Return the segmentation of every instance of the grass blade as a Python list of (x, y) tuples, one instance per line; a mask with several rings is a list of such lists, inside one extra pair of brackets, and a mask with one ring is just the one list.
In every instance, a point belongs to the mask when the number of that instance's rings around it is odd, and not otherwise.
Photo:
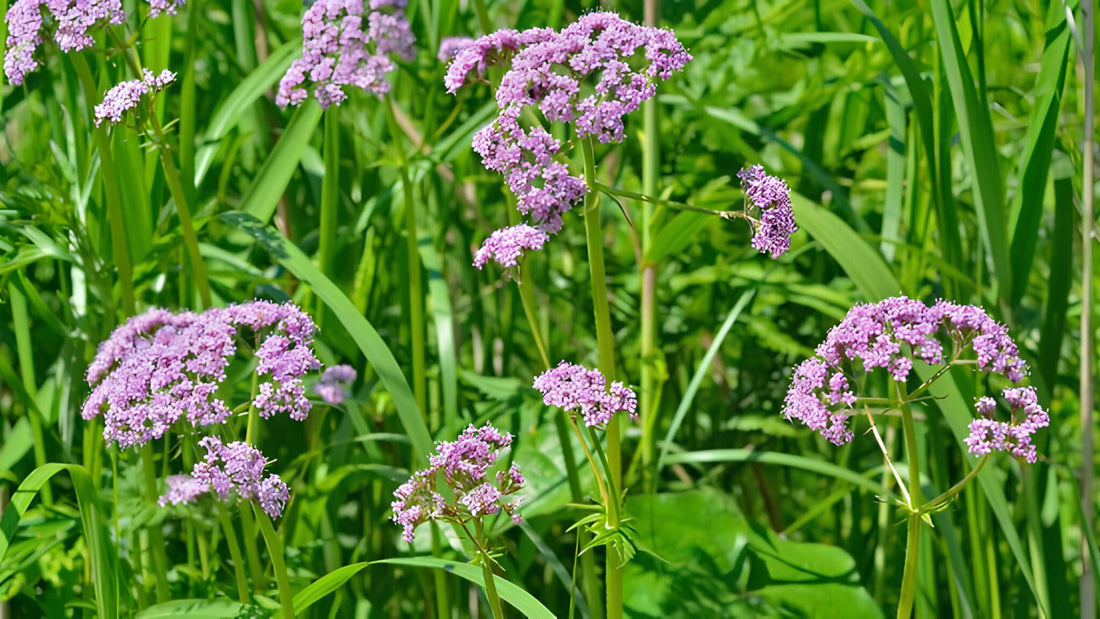
[(286, 188), (321, 117), (321, 109), (314, 99), (309, 99), (295, 112), (279, 139), (264, 162), (239, 206), (240, 210), (251, 215), (263, 222), (269, 221), (276, 209), (278, 202)]

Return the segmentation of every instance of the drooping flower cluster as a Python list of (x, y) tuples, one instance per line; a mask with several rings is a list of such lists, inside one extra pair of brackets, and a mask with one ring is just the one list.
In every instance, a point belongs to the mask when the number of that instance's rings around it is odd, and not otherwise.
[[(831, 329), (812, 357), (797, 366), (785, 400), (783, 414), (788, 420), (797, 419), (838, 446), (848, 442), (854, 437), (846, 423), (857, 397), (849, 383), (855, 376), (844, 372), (868, 373), (877, 368), (885, 369), (895, 382), (905, 382), (910, 375), (916, 358), (930, 365), (944, 365), (972, 352), (978, 369), (983, 372), (1000, 374), (1017, 384), (1027, 375), (1027, 367), (1005, 327), (995, 321), (980, 307), (939, 301), (930, 307), (920, 301), (902, 297), (894, 297), (876, 303), (859, 305), (852, 308), (842, 322)], [(945, 356), (944, 341), (952, 345), (950, 356)]]
[(238, 351), (240, 341), (256, 345), (255, 355), (259, 360), (258, 373), (264, 380), (253, 403), (264, 418), (283, 411), (298, 421), (306, 418), (310, 408), (301, 376), (320, 366), (312, 351), (313, 321), (293, 304), (278, 305), (264, 300), (212, 309), (199, 314), (188, 312), (176, 314), (157, 308), (130, 319), (101, 344), (86, 378), (93, 388), (81, 411), (85, 421), (104, 415), (104, 439), (126, 449), (161, 437), (184, 415), (194, 428), (226, 422), (231, 410), (217, 393), (230, 363)]
[(975, 405), (980, 417), (969, 424), (970, 435), (965, 439), (971, 453), (977, 455), (985, 455), (997, 450), (1011, 453), (1014, 457), (1023, 458), (1030, 463), (1035, 463), (1037, 459), (1037, 449), (1031, 442), (1031, 436), (1039, 429), (1049, 426), (1049, 414), (1038, 402), (1035, 387), (1025, 387), (1023, 388), (1005, 388), (1002, 392), (1002, 396), (1009, 405), (1011, 412), (1010, 421), (998, 421), (993, 418), (996, 407), (995, 401), (988, 396), (979, 398)]
[(104, 120), (109, 120), (112, 124), (120, 122), (124, 113), (137, 107), (145, 95), (158, 92), (162, 90), (175, 81), (176, 77), (175, 73), (166, 69), (158, 75), (153, 74), (149, 69), (143, 69), (143, 79), (128, 80), (115, 85), (105, 93), (103, 101), (94, 107), (95, 125), (99, 126)]
[[(479, 428), (470, 424), (454, 442), (440, 442), (435, 452), (429, 459), (429, 466), (416, 472), (394, 492), (395, 499), (391, 504), (393, 512), (392, 521), (403, 528), (403, 539), (412, 544), (415, 527), (427, 521), (438, 521), (462, 524), (474, 519), (504, 511), (516, 522), (521, 521), (518, 514), (519, 498), (507, 502), (505, 498), (518, 492), (526, 482), (514, 462), (509, 469), (497, 471), (494, 477), (489, 475), (501, 452), (511, 444), (512, 435), (487, 424)], [(438, 490), (438, 481), (440, 472), (453, 494), (453, 499), (447, 499)]]
[(505, 228), (494, 231), (475, 254), (473, 265), (480, 269), (491, 259), (495, 261), (502, 267), (508, 269), (518, 266), (518, 260), (525, 250), (539, 250), (549, 239), (549, 235), (541, 230), (525, 224), (521, 224)]
[(441, 62), (449, 62), (464, 48), (474, 43), (474, 38), (463, 36), (454, 36), (452, 37), (444, 37), (440, 42), (437, 57)]
[(481, 37), (458, 52), (449, 66), (445, 81), (449, 93), (454, 93), (475, 69), (480, 76), (490, 64), (510, 63), (496, 94), (499, 116), (475, 135), (472, 145), (487, 169), (501, 173), (517, 199), (517, 208), (534, 227), (552, 236), (562, 228), (562, 216), (580, 202), (588, 188), (582, 177), (570, 174), (560, 142), (541, 126), (527, 126), (519, 120), (524, 109), (537, 108), (548, 122), (570, 123), (578, 139), (596, 139), (603, 143), (623, 141), (623, 118), (656, 93), (656, 82), (666, 80), (692, 59), (671, 31), (633, 24), (608, 11), (586, 14), (560, 32), (541, 27), (521, 32), (504, 30)]
[(353, 86), (380, 96), (389, 91), (391, 85), (383, 78), (396, 66), (389, 56), (393, 52), (409, 60), (413, 59), (415, 39), (404, 12), (406, 0), (370, 0), (365, 8), (363, 0), (318, 0), (302, 16), (303, 46), (302, 56), (293, 62), (280, 82), (275, 102), (281, 106), (300, 105), (311, 93), (323, 109), (338, 104), (347, 98), (343, 86)]
[[(88, 48), (94, 44), (92, 33), (96, 27), (106, 24), (120, 24), (126, 19), (121, 0), (16, 0), (9, 7), (5, 17), (8, 29), (3, 71), (13, 85), (22, 85), (26, 75), (39, 67), (39, 61), (34, 58), (35, 52), (52, 30), (52, 38), (62, 52), (67, 53)], [(184, 0), (149, 0), (150, 7), (149, 16), (154, 18), (163, 12), (175, 14), (178, 7), (184, 5)]]
[(533, 386), (542, 393), (545, 405), (558, 407), (570, 413), (580, 413), (586, 426), (603, 428), (617, 412), (626, 412), (632, 418), (636, 418), (637, 399), (633, 390), (618, 381), (612, 383), (609, 390), (606, 385), (606, 379), (602, 373), (597, 370), (590, 370), (582, 366), (563, 361), (556, 367), (546, 371), (535, 378)]
[(786, 182), (776, 177), (766, 174), (762, 166), (754, 165), (740, 171), (737, 175), (740, 180), (745, 197), (745, 215), (751, 218), (754, 234), (751, 242), (753, 247), (762, 253), (769, 253), (772, 258), (778, 258), (790, 248), (790, 238), (798, 229), (796, 224), (790, 199), (790, 192)]
[(274, 519), (281, 515), (289, 496), (289, 489), (279, 476), (273, 474), (263, 477), (267, 461), (259, 450), (243, 442), (232, 442), (227, 445), (214, 436), (206, 436), (198, 442), (206, 451), (205, 457), (194, 465), (190, 475), (175, 475), (168, 478), (168, 491), (158, 499), (159, 505), (188, 503), (207, 493), (215, 493), (222, 502), (234, 495), (240, 499), (258, 502), (264, 511)]
[(348, 386), (357, 378), (357, 371), (348, 365), (337, 365), (326, 368), (318, 382), (314, 387), (314, 391), (328, 404), (341, 404), (348, 398)]

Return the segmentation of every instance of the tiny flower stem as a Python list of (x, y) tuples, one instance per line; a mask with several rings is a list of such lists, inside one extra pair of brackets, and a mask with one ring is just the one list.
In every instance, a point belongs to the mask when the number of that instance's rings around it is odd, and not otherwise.
[(908, 619), (912, 614), (917, 591), (921, 518), (921, 513), (914, 507), (921, 504), (920, 471), (916, 431), (911, 408), (908, 401), (903, 398), (902, 391), (903, 387), (901, 383), (895, 383), (897, 403), (902, 415), (904, 437), (906, 442), (906, 454), (909, 472), (910, 512), (907, 520), (908, 532), (901, 592), (897, 615), (898, 619)]
[(240, 509), (243, 538), (246, 558), (253, 581), (253, 591), (258, 594), (262, 591), (264, 581), (264, 571), (259, 556), (256, 540), (256, 525), (249, 509)]
[(678, 201), (656, 198), (643, 194), (613, 187), (596, 182), (591, 182), (589, 186), (599, 191), (610, 195), (628, 198), (648, 203), (672, 208), (677, 210), (695, 212), (710, 215), (718, 216), (724, 219), (749, 219), (743, 213), (736, 211), (721, 211), (702, 207)]
[[(337, 205), (339, 192), (339, 162), (340, 154), (339, 145), (340, 133), (338, 111), (340, 106), (333, 106), (324, 112), (324, 130), (323, 149), (324, 175), (322, 181), (318, 259), (318, 266), (322, 273), (332, 278), (333, 250), (336, 234)], [(323, 312), (318, 311), (318, 319), (322, 318)]]
[(913, 504), (906, 485), (903, 483), (890, 457), (887, 449), (878, 431), (873, 418), (868, 407), (865, 406), (865, 412), (869, 421), (871, 430), (883, 454), (885, 463), (891, 472), (907, 505), (911, 508)]
[(963, 478), (948, 490), (921, 506), (918, 512), (922, 514), (936, 511), (946, 504), (952, 498), (956, 495), (971, 481), (975, 478), (990, 458), (990, 454), (986, 454), (972, 470)]
[(280, 536), (274, 529), (271, 521), (268, 515), (253, 502), (252, 506), (271, 559), (276, 579), (283, 616), (287, 619), (293, 619), (295, 615), (293, 608), (293, 596), (283, 555), (283, 548)]
[(543, 365), (546, 369), (550, 369), (551, 365), (547, 347), (542, 337), (535, 312), (537, 302), (534, 289), (528, 278), (523, 276), (522, 270), (521, 275), (517, 282), (524, 311)]
[(252, 379), (251, 393), (248, 405), (248, 416), (246, 430), (245, 443), (251, 446), (253, 445), (253, 432), (255, 424), (255, 420), (258, 414), (254, 403), (258, 389), (259, 375), (259, 371), (254, 371)]
[(602, 480), (602, 476), (598, 467), (591, 453), (575, 419), (570, 417), (570, 423), (574, 432), (581, 444), (583, 450), (588, 460), (594, 476), (602, 500), (606, 503), (609, 499), (606, 489)]
[(237, 587), (239, 603), (248, 605), (250, 598), (244, 568), (244, 562), (234, 527), (227, 513), (219, 505), (218, 518), (226, 537), (227, 544), (233, 564), (233, 568)]
[[(657, 264), (643, 258), (652, 246), (660, 222), (653, 219), (653, 204), (643, 201), (641, 223), (641, 254), (643, 260), (640, 266), (640, 375), (639, 406), (642, 430), (640, 449), (642, 464), (643, 489), (648, 493), (656, 492), (657, 475), (655, 453), (656, 420), (662, 384), (662, 373), (657, 370), (664, 359), (657, 341), (656, 300)], [(660, 152), (660, 141), (658, 135), (658, 111), (656, 98), (649, 98), (642, 104), (643, 122), (642, 171), (642, 188), (645, 195), (656, 195), (659, 174)], [(644, 0), (645, 26), (657, 27), (659, 9), (657, 0)]]
[[(596, 163), (592, 138), (582, 140), (585, 183), (591, 188), (584, 196), (584, 216), (597, 339), (599, 370), (611, 381), (615, 375), (614, 342), (610, 316), (603, 253), (603, 237), (599, 206), (598, 184), (596, 178)], [(613, 495), (607, 498), (608, 528), (618, 528), (618, 497), (614, 490), (621, 484), (621, 454), (619, 416), (613, 416), (607, 425), (607, 463), (610, 470), (609, 481)], [(621, 619), (623, 608), (622, 572), (620, 556), (613, 546), (609, 546), (606, 555), (606, 598), (608, 619)]]

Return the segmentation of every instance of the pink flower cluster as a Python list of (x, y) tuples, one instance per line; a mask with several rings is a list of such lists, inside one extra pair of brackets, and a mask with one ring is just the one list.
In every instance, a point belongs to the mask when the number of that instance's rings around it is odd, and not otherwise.
[[(847, 372), (868, 373), (877, 368), (885, 369), (896, 382), (905, 382), (911, 373), (915, 358), (931, 365), (944, 365), (973, 352), (978, 370), (983, 372), (1000, 374), (1017, 384), (1027, 375), (1027, 367), (1005, 327), (995, 321), (980, 307), (939, 301), (930, 307), (920, 301), (903, 297), (894, 297), (876, 303), (859, 305), (852, 308), (842, 322), (831, 329), (812, 357), (797, 366), (785, 400), (783, 414), (788, 420), (797, 419), (838, 446), (854, 438), (847, 425), (851, 407), (857, 401)], [(952, 346), (951, 357), (945, 357), (944, 341)]]
[(263, 300), (195, 313), (174, 314), (158, 308), (130, 319), (101, 344), (86, 378), (93, 388), (81, 411), (85, 421), (104, 415), (104, 439), (126, 449), (161, 437), (184, 415), (193, 427), (225, 423), (231, 410), (217, 394), (241, 341), (257, 344), (255, 355), (259, 360), (258, 375), (270, 378), (261, 383), (254, 404), (263, 418), (284, 411), (294, 419), (303, 421), (311, 408), (300, 377), (320, 366), (312, 351), (313, 321), (294, 304), (279, 305)]
[[(415, 527), (430, 520), (463, 524), (472, 520), (504, 511), (516, 522), (521, 521), (516, 511), (520, 500), (504, 501), (505, 498), (518, 492), (526, 482), (514, 462), (509, 469), (497, 471), (493, 478), (488, 475), (502, 451), (512, 443), (512, 435), (487, 424), (479, 428), (470, 424), (454, 442), (440, 442), (434, 454), (429, 457), (429, 467), (416, 472), (394, 492), (395, 499), (392, 503), (393, 522), (403, 528), (403, 538), (409, 543), (413, 543)], [(446, 499), (438, 490), (438, 479), (441, 472), (453, 495), (453, 499)]]
[(206, 435), (198, 444), (206, 450), (205, 459), (195, 464), (190, 475), (175, 475), (168, 478), (168, 491), (157, 500), (161, 506), (193, 502), (201, 495), (214, 492), (222, 502), (234, 495), (241, 499), (256, 501), (270, 517), (275, 518), (281, 516), (289, 496), (289, 489), (278, 475), (263, 476), (267, 461), (259, 450), (242, 442), (233, 442), (226, 445), (216, 437)]
[(572, 414), (580, 413), (586, 426), (603, 428), (616, 413), (625, 412), (632, 418), (636, 418), (637, 399), (633, 390), (618, 381), (612, 383), (609, 390), (606, 385), (606, 379), (602, 373), (597, 370), (590, 370), (582, 366), (562, 361), (557, 367), (546, 371), (535, 378), (533, 386), (542, 393), (544, 405), (558, 407)]
[(328, 404), (341, 404), (348, 398), (348, 387), (357, 377), (357, 371), (347, 364), (328, 367), (322, 374), (321, 378), (314, 387), (314, 391)]
[(437, 57), (441, 62), (450, 62), (460, 51), (474, 42), (474, 38), (463, 36), (456, 36), (452, 37), (444, 37), (440, 42)]
[(112, 124), (120, 122), (123, 114), (137, 107), (143, 97), (147, 94), (159, 92), (175, 81), (176, 77), (175, 73), (166, 69), (158, 75), (154, 75), (150, 70), (143, 69), (143, 79), (128, 80), (115, 85), (105, 93), (103, 101), (94, 107), (94, 122), (97, 127), (105, 120), (109, 120)]
[(409, 60), (413, 58), (415, 40), (404, 12), (406, 0), (370, 0), (365, 8), (363, 0), (318, 0), (302, 16), (303, 47), (302, 56), (293, 62), (280, 82), (275, 102), (280, 106), (299, 105), (312, 93), (322, 108), (338, 105), (347, 97), (343, 86), (353, 86), (380, 96), (389, 91), (390, 85), (383, 78), (396, 67), (388, 55), (394, 52)]
[(506, 269), (511, 269), (518, 266), (518, 260), (526, 250), (540, 250), (549, 239), (549, 235), (541, 230), (526, 224), (520, 224), (515, 226), (505, 228), (494, 231), (475, 254), (474, 264), (479, 270), (491, 259)]
[[(21, 86), (27, 74), (38, 68), (39, 62), (33, 57), (37, 49), (43, 42), (44, 31), (53, 30), (52, 38), (62, 52), (78, 51), (91, 47), (95, 42), (90, 32), (96, 27), (106, 24), (120, 24), (126, 19), (121, 0), (16, 0), (9, 7), (5, 17), (8, 29), (4, 62), (4, 72), (12, 84)], [(149, 17), (155, 17), (163, 12), (175, 14), (178, 7), (184, 5), (184, 0), (150, 0)]]
[(1009, 405), (1011, 412), (1011, 421), (996, 421), (993, 417), (996, 407), (995, 401), (989, 397), (979, 398), (975, 405), (977, 410), (983, 416), (969, 423), (970, 434), (965, 441), (971, 453), (977, 455), (984, 455), (996, 451), (1005, 451), (1030, 463), (1037, 462), (1037, 449), (1031, 442), (1031, 436), (1039, 429), (1049, 426), (1049, 413), (1038, 404), (1036, 392), (1034, 387), (1007, 388), (1002, 391), (1002, 396)]
[[(460, 49), (449, 66), (444, 82), (451, 94), (465, 84), (472, 70), (481, 75), (490, 64), (510, 64), (495, 95), (500, 112), (496, 120), (477, 132), (472, 144), (487, 169), (503, 174), (511, 191), (517, 196), (517, 209), (530, 219), (531, 225), (550, 236), (562, 228), (562, 216), (580, 201), (588, 189), (582, 177), (571, 175), (559, 141), (541, 126), (526, 127), (520, 120), (522, 112), (530, 107), (539, 110), (548, 122), (570, 123), (578, 139), (596, 138), (603, 143), (623, 141), (623, 118), (655, 94), (657, 81), (665, 81), (692, 59), (671, 31), (635, 25), (608, 11), (586, 14), (560, 32), (541, 27), (521, 32), (504, 30), (484, 36)], [(496, 256), (492, 249), (484, 255)]]
[(786, 182), (776, 177), (766, 174), (762, 166), (754, 165), (741, 170), (738, 174), (745, 197), (745, 214), (750, 217), (753, 224), (754, 235), (751, 242), (753, 247), (762, 253), (770, 253), (772, 258), (778, 258), (790, 248), (790, 237), (798, 230), (795, 220), (790, 198), (790, 192)]

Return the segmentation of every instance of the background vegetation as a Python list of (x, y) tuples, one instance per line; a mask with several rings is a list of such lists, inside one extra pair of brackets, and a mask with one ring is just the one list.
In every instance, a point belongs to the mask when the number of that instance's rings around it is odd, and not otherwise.
[[(879, 449), (856, 425), (857, 440), (840, 449), (779, 415), (791, 372), (853, 304), (898, 294), (979, 304), (1010, 327), (1052, 416), (1035, 466), (997, 458), (947, 511), (936, 515), (922, 552), (919, 617), (1077, 616), (1095, 581), (1093, 423), (1077, 414), (1093, 377), (1090, 304), (1081, 291), (1097, 279), (1082, 242), (1096, 233), (1083, 170), (1096, 140), (1085, 131), (1088, 51), (1077, 4), (931, 0), (891, 2), (697, 0), (662, 4), (659, 15), (695, 56), (684, 72), (659, 88), (656, 130), (646, 136), (641, 112), (630, 118), (624, 145), (596, 150), (602, 176), (619, 187), (641, 192), (645, 151), (656, 154), (656, 191), (676, 201), (737, 205), (736, 171), (759, 162), (794, 188), (798, 232), (790, 253), (775, 262), (753, 251), (746, 225), (687, 212), (638, 237), (641, 202), (602, 200), (607, 268), (621, 380), (652, 381), (654, 456), (643, 465), (642, 424), (624, 428), (628, 510), (641, 552), (626, 570), (626, 607), (630, 616), (879, 615), (896, 606), (905, 539)], [(390, 76), (393, 92), (382, 100), (359, 91), (323, 114), (313, 101), (288, 112), (274, 106), (272, 90), (301, 47), (300, 3), (191, 0), (176, 17), (142, 21), (138, 49), (147, 68), (177, 70), (180, 78), (157, 103), (183, 178), (216, 306), (258, 297), (298, 302), (319, 320), (321, 360), (350, 363), (361, 372), (353, 399), (298, 426), (283, 418), (264, 426), (264, 449), (294, 493), (280, 526), (294, 589), (356, 562), (432, 554), (429, 535), (410, 548), (388, 520), (391, 496), (429, 440), (449, 440), (469, 422), (489, 420), (519, 437), (511, 454), (529, 479), (523, 523), (493, 526), (506, 576), (560, 617), (569, 614), (577, 519), (553, 420), (529, 384), (542, 369), (515, 284), (471, 266), (472, 251), (510, 216), (505, 186), (470, 150), (471, 135), (494, 113), (490, 90), (481, 84), (447, 96), (436, 51), (441, 37), (482, 33), (473, 5), (446, 0), (409, 4), (419, 55)], [(157, 602), (150, 543), (164, 532), (171, 599), (221, 600), (205, 611), (237, 614), (232, 573), (217, 520), (200, 508), (160, 509), (142, 491), (135, 454), (104, 448), (95, 427), (80, 420), (85, 370), (99, 342), (136, 309), (201, 307), (175, 205), (153, 135), (122, 128), (97, 136), (79, 63), (89, 62), (97, 93), (128, 76), (118, 55), (85, 52), (80, 58), (55, 52), (23, 87), (0, 85), (0, 497), (21, 511), (4, 513), (0, 595), (11, 617), (88, 615), (103, 601), (91, 565), (107, 566), (120, 614), (129, 615)], [(594, 366), (596, 346), (582, 229), (575, 219), (526, 269), (551, 357)], [(320, 616), (434, 615), (441, 585), (455, 614), (488, 613), (477, 586), (406, 562), (365, 568), (305, 611)], [(961, 444), (978, 384), (963, 374), (921, 409), (923, 482), (932, 497), (968, 471)], [(492, 27), (564, 26), (592, 3), (533, 0), (490, 4)], [(656, 345), (643, 355), (640, 265), (655, 270)], [(120, 188), (128, 250), (120, 257), (107, 221), (110, 184)], [(395, 381), (407, 381), (421, 402), (428, 435), (419, 433)], [(275, 584), (260, 576), (256, 612), (276, 604)], [(640, 1), (611, 6), (630, 20), (643, 21)], [(415, 210), (415, 254), (409, 254), (405, 208)], [(437, 556), (465, 560), (443, 533)], [(410, 269), (422, 269), (423, 295), (410, 295)], [(322, 152), (325, 135), (337, 136), (338, 155)], [(114, 157), (108, 170), (96, 144), (102, 138)], [(580, 616), (599, 614), (576, 595)], [(422, 302), (425, 333), (412, 316)], [(245, 547), (265, 549), (243, 530)], [(339, 184), (325, 189), (326, 165)], [(130, 271), (134, 302), (121, 281)], [(161, 612), (195, 612), (178, 604)]]

